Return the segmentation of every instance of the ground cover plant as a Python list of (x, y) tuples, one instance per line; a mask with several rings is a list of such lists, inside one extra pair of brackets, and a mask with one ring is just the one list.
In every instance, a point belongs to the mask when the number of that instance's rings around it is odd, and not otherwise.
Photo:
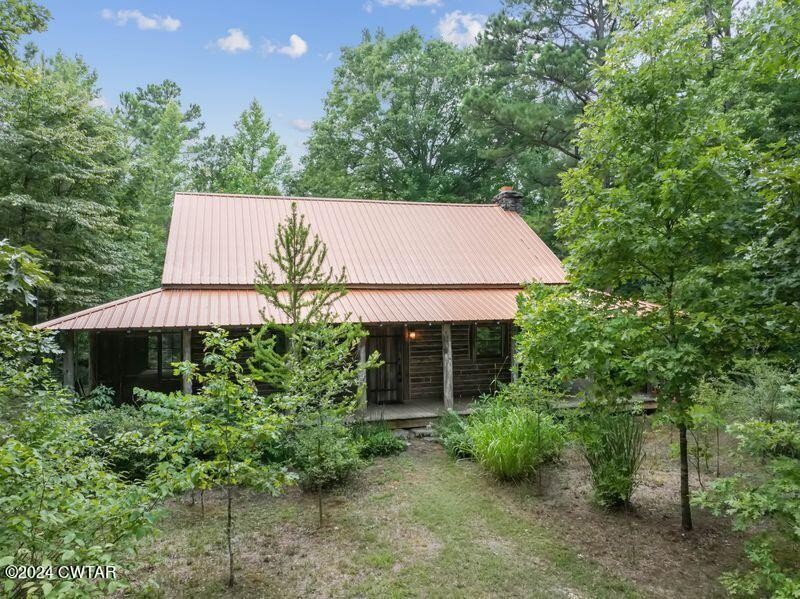
[(350, 427), (351, 434), (359, 448), (359, 452), (362, 458), (369, 459), (380, 456), (387, 456), (400, 453), (406, 449), (406, 442), (394, 433), (385, 421), (377, 422), (357, 422)]

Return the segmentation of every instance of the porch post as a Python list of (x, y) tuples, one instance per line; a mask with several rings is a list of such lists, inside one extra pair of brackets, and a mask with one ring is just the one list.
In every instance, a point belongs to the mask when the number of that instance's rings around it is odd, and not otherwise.
[(442, 344), (443, 366), (443, 391), (444, 405), (445, 409), (453, 409), (453, 375), (452, 352), (452, 345), (451, 324), (446, 323), (442, 325)]
[(75, 389), (75, 335), (73, 331), (62, 331), (63, 341), (63, 382), (64, 386), (71, 389)]
[[(366, 414), (366, 409), (368, 400), (366, 384), (367, 386), (367, 373), (365, 368), (359, 374), (359, 385), (363, 389), (361, 397), (359, 397), (359, 410), (363, 411), (364, 415)], [(367, 337), (365, 336), (359, 340), (358, 347), (358, 353), (359, 365), (362, 366), (367, 362)]]
[(88, 380), (87, 384), (88, 386), (87, 391), (90, 392), (97, 386), (97, 367), (96, 363), (97, 357), (97, 332), (89, 332), (88, 357)]
[(515, 337), (513, 333), (513, 326), (509, 326), (510, 342), (511, 366), (511, 377), (512, 381), (516, 381), (518, 377), (518, 364), (516, 356), (516, 346)]
[[(183, 329), (181, 333), (182, 337), (182, 361), (191, 361), (191, 329)], [(182, 393), (189, 395), (192, 393), (192, 382), (190, 377), (185, 372), (182, 376)]]

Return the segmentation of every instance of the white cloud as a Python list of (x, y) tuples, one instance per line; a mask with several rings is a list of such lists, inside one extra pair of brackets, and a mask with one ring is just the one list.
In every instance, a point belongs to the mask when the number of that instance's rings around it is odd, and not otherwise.
[(89, 102), (89, 106), (95, 108), (107, 109), (110, 105), (107, 99), (103, 96), (99, 96), (92, 98)]
[(442, 6), (442, 0), (378, 0), (379, 3), (384, 6), (395, 6), (404, 9), (408, 9), (414, 7), (437, 6)]
[(312, 127), (312, 122), (302, 119), (298, 118), (290, 121), (290, 123), (295, 130), (306, 132), (304, 131), (309, 131)]
[(113, 11), (109, 9), (103, 9), (101, 12), (101, 17), (106, 20), (113, 21), (118, 25), (125, 26), (129, 21), (133, 21), (140, 30), (160, 30), (172, 32), (177, 30), (181, 25), (181, 21), (170, 16), (163, 16), (155, 14), (147, 16), (138, 10), (123, 10)]
[(326, 53), (317, 55), (321, 58), (322, 58), (323, 62), (330, 62), (334, 57), (334, 53), (332, 52), (328, 52)]
[(372, 13), (374, 9), (374, 4), (370, 1), (365, 2), (362, 7), (366, 13), (370, 14)]
[(308, 51), (308, 43), (296, 34), (291, 34), (289, 40), (289, 44), (284, 46), (278, 46), (267, 39), (262, 45), (262, 51), (266, 54), (278, 53), (286, 55), (294, 59), (301, 57)]
[(460, 47), (470, 46), (475, 44), (477, 35), (483, 31), (487, 19), (486, 15), (481, 14), (465, 13), (457, 10), (446, 14), (439, 21), (437, 28), (442, 40)]
[(249, 51), (252, 47), (249, 39), (240, 28), (232, 28), (228, 30), (228, 35), (217, 39), (215, 43), (216, 47), (225, 52), (233, 54), (240, 52)]

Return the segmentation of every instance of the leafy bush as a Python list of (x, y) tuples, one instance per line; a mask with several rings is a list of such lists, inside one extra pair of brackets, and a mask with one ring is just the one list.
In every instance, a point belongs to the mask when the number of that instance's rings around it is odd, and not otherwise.
[(614, 411), (607, 409), (589, 411), (576, 419), (575, 431), (579, 447), (591, 470), (591, 479), (596, 501), (601, 505), (608, 508), (615, 508), (628, 505), (638, 481), (638, 472), (644, 457), (644, 422), (629, 410)]
[(469, 437), (473, 454), (476, 460), (499, 478), (512, 480), (524, 478), (531, 475), (543, 464), (557, 458), (563, 448), (565, 440), (564, 427), (555, 421), (551, 415), (536, 411), (526, 406), (509, 406), (498, 400), (485, 405), (471, 415), (468, 421), (466, 433)]
[(743, 472), (713, 481), (707, 490), (697, 493), (693, 500), (716, 514), (730, 516), (735, 530), (751, 530), (755, 533), (744, 550), (752, 567), (726, 573), (721, 580), (731, 595), (748, 596), (800, 597), (800, 572), (796, 566), (800, 561), (800, 385), (797, 374), (755, 359), (731, 380), (723, 380), (718, 383), (730, 399), (727, 403), (729, 424), (726, 430), (737, 440), (736, 455), (752, 466)]
[(434, 428), (441, 443), (445, 451), (451, 458), (455, 459), (472, 457), (472, 444), (467, 431), (467, 420), (452, 410), (448, 410), (440, 415), (435, 424)]
[(359, 447), (340, 417), (329, 413), (324, 413), (320, 416), (309, 414), (300, 420), (290, 442), (291, 462), (293, 467), (297, 472), (299, 485), (305, 490), (325, 489), (340, 484), (364, 464), (359, 453)]
[(78, 406), (80, 411), (89, 412), (101, 409), (109, 408), (114, 405), (115, 393), (113, 388), (103, 385), (98, 385), (86, 395), (80, 399)]
[(362, 423), (356, 424), (351, 427), (351, 433), (359, 449), (360, 456), (365, 459), (369, 459), (378, 456), (386, 456), (398, 454), (406, 449), (406, 443), (401, 439), (395, 435), (385, 422), (377, 422), (375, 423)]
[[(12, 317), (0, 316), (0, 514), (0, 565), (19, 564), (38, 566), (45, 564), (116, 564), (122, 573), (129, 565), (137, 540), (151, 532), (154, 518), (152, 508), (158, 498), (141, 485), (129, 484), (109, 470), (103, 458), (93, 454), (93, 440), (82, 415), (75, 413), (76, 397), (52, 377), (51, 370), (56, 349), (50, 333), (33, 330)], [(30, 596), (79, 597), (113, 595), (124, 584), (123, 580), (94, 580), (85, 578), (68, 580), (30, 580), (5, 579), (0, 584), (3, 596), (16, 597)]]
[(86, 425), (97, 440), (95, 454), (102, 456), (112, 471), (131, 481), (145, 480), (157, 462), (156, 457), (141, 450), (139, 444), (134, 442), (132, 437), (142, 438), (150, 435), (156, 424), (153, 417), (133, 405), (123, 405), (116, 407), (107, 407), (95, 410), (85, 415)]

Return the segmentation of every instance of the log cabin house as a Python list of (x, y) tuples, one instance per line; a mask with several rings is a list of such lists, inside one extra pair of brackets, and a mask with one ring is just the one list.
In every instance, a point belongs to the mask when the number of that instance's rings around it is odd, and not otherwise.
[(41, 323), (40, 327), (59, 331), (64, 344), (64, 384), (75, 385), (75, 333), (89, 335), (88, 387), (102, 384), (115, 389), (119, 401), (130, 401), (133, 388), (191, 392), (191, 382), (173, 376), (170, 362), (202, 359), (201, 331), (213, 325), (225, 327), (235, 336), (263, 323), (262, 311), (279, 321), (254, 288), (257, 261), (269, 262), (278, 223), (284, 221), (294, 201), (312, 229), (328, 247), (327, 261), (334, 271), (346, 270), (348, 294), (335, 305), (335, 312), (361, 322), (370, 333), (358, 351), (363, 358), (377, 350), (385, 363), (367, 374), (367, 418), (410, 422), (431, 418), (447, 407), (466, 412), (470, 401), (512, 378), (512, 336), (517, 294), (527, 282), (565, 283), (560, 261), (521, 217), (521, 194), (504, 187), (490, 204), (467, 204), (308, 198), (266, 197), (200, 193), (175, 194), (161, 287)]

